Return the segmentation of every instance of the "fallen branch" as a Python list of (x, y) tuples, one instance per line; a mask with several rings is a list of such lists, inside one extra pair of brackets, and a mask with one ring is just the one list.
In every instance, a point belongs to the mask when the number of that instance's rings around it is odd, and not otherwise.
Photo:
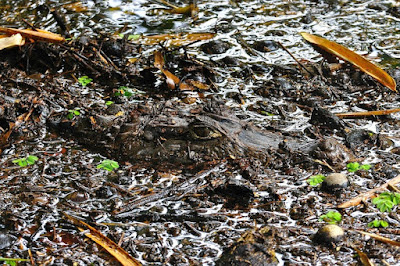
[(365, 201), (372, 197), (378, 192), (385, 190), (388, 186), (393, 186), (399, 183), (400, 183), (400, 175), (399, 175), (394, 178), (390, 180), (386, 183), (376, 188), (363, 193), (362, 194), (343, 203), (338, 206), (338, 208), (346, 208), (354, 206), (356, 206), (361, 203), (359, 202)]

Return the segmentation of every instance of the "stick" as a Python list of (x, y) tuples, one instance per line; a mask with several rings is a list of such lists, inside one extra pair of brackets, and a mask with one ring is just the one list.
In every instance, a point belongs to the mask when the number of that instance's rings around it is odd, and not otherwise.
[(346, 208), (354, 206), (357, 206), (361, 201), (365, 201), (372, 197), (378, 192), (385, 190), (389, 185), (393, 186), (399, 183), (400, 183), (400, 175), (399, 175), (394, 178), (390, 180), (386, 183), (376, 188), (363, 193), (362, 194), (343, 203), (338, 206), (338, 208)]

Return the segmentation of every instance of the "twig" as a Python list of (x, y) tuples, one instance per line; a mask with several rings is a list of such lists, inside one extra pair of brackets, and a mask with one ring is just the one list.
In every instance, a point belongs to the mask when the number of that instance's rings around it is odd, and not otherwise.
[(372, 197), (378, 192), (385, 190), (389, 185), (392, 186), (396, 185), (396, 184), (400, 183), (400, 175), (399, 175), (394, 178), (390, 180), (386, 183), (376, 188), (363, 193), (362, 194), (343, 203), (338, 206), (338, 208), (346, 208), (358, 205), (361, 201), (365, 201)]
[(309, 71), (297, 58), (295, 58), (293, 54), (284, 46), (280, 42), (276, 42), (279, 46), (293, 58), (299, 65), (301, 67), (308, 73), (312, 76), (314, 76), (314, 74)]

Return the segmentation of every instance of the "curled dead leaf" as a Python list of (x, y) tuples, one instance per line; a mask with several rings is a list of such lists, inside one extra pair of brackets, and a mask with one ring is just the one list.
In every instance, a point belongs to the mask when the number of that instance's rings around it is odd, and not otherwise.
[(387, 73), (382, 69), (356, 53), (341, 45), (337, 43), (315, 35), (304, 32), (300, 32), (301, 36), (310, 43), (315, 45), (323, 50), (336, 56), (344, 60), (349, 62), (357, 67), (361, 70), (374, 78), (383, 85), (396, 92), (396, 83), (394, 79)]
[(0, 50), (17, 46), (21, 46), (25, 44), (25, 39), (20, 35), (22, 34), (15, 34), (9, 37), (5, 36), (1, 38), (0, 39)]

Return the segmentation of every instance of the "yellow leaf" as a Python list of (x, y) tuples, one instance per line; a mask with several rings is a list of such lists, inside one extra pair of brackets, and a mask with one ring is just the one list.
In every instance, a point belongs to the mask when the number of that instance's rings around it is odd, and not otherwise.
[(60, 43), (65, 41), (65, 39), (61, 36), (60, 35), (49, 32), (48, 31), (40, 30), (39, 29), (35, 31), (34, 30), (22, 29), (16, 29), (10, 28), (0, 27), (0, 32), (8, 35), (21, 34), (23, 37), (28, 38), (35, 40), (48, 42), (55, 43)]
[(25, 39), (20, 35), (22, 34), (14, 34), (13, 36), (0, 38), (0, 50), (2, 50), (6, 48), (9, 48), (17, 46), (21, 46), (25, 44)]
[(115, 116), (116, 117), (122, 116), (124, 113), (123, 111), (120, 111), (116, 113)]
[(343, 46), (334, 42), (321, 37), (304, 32), (299, 33), (304, 39), (329, 53), (333, 54), (342, 59), (351, 63), (357, 67), (364, 72), (368, 74), (374, 78), (383, 85), (396, 92), (396, 82), (389, 74), (363, 57)]
[(63, 214), (69, 219), (76, 225), (82, 225), (85, 229), (78, 226), (78, 228), (82, 233), (86, 228), (91, 232), (85, 233), (86, 236), (94, 241), (101, 246), (106, 250), (113, 256), (124, 266), (141, 266), (141, 263), (130, 255), (123, 249), (110, 239), (105, 236), (99, 231), (93, 227), (86, 223), (65, 213)]

